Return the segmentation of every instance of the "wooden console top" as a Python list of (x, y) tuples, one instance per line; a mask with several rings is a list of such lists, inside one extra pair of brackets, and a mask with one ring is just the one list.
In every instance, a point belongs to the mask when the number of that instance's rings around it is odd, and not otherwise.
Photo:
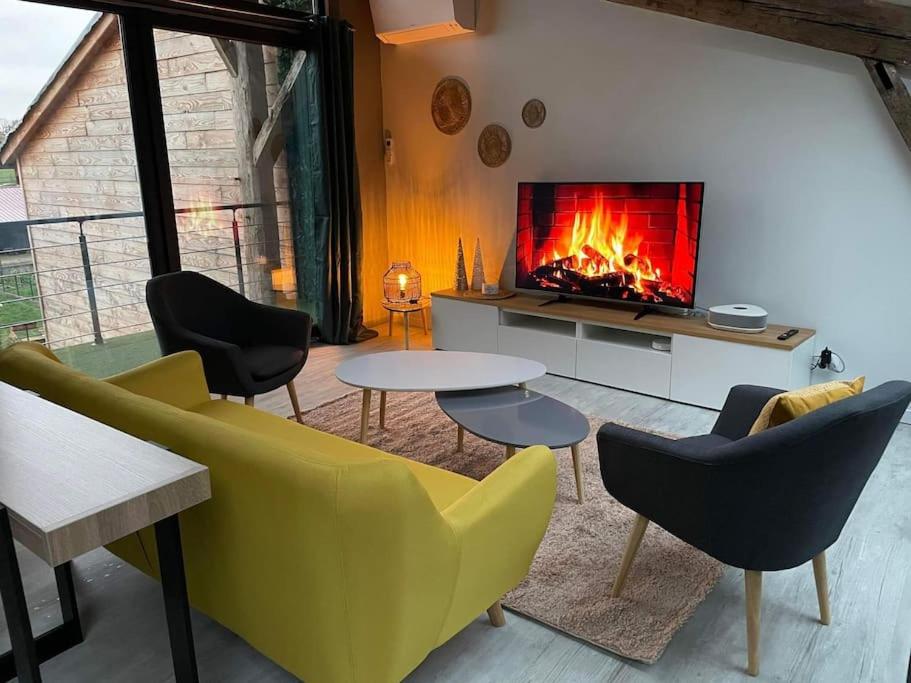
[(710, 328), (703, 317), (679, 316), (657, 313), (652, 313), (639, 320), (634, 320), (637, 310), (630, 307), (613, 307), (597, 302), (580, 301), (564, 303), (553, 303), (541, 308), (541, 303), (548, 299), (525, 294), (518, 294), (511, 298), (495, 300), (468, 297), (452, 289), (433, 292), (431, 296), (491, 306), (504, 310), (546, 317), (642, 331), (665, 335), (679, 334), (789, 351), (799, 346), (815, 335), (815, 330), (801, 327), (799, 333), (784, 341), (777, 340), (777, 336), (795, 326), (769, 325), (767, 330), (761, 333), (748, 334)]

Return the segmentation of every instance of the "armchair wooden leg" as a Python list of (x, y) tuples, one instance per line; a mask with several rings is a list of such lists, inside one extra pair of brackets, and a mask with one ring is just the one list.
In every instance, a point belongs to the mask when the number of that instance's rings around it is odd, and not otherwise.
[(820, 615), (820, 622), (824, 625), (829, 625), (831, 622), (831, 617), (828, 592), (827, 577), (827, 568), (825, 550), (815, 557), (812, 561), (815, 579), (819, 607)]
[(748, 646), (748, 663), (747, 670), (750, 675), (755, 676), (759, 675), (760, 649), (761, 600), (762, 588), (762, 571), (745, 570), (745, 577), (747, 634)]
[(286, 384), (296, 421), (302, 424), (302, 420), (300, 407), (296, 390), (293, 380)]
[(614, 583), (611, 595), (615, 598), (620, 596), (628, 575), (629, 571), (637, 553), (643, 537), (650, 521), (646, 517), (637, 514), (621, 563), (619, 571)]
[(221, 398), (222, 400), (226, 400), (228, 399), (228, 395), (226, 394), (221, 394)]
[(245, 405), (250, 406), (254, 406), (254, 402), (255, 400), (253, 396), (247, 396), (249, 397), (245, 397), (244, 402), (245, 400)]
[(500, 602), (498, 599), (487, 611), (492, 626), (499, 628), (505, 626), (506, 622), (502, 607)]

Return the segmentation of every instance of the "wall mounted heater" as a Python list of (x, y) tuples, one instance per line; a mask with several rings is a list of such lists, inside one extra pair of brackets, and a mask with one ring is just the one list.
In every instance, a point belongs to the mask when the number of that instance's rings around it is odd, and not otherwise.
[(447, 37), (473, 32), (476, 28), (476, 0), (369, 0), (377, 36), (382, 42), (396, 45)]

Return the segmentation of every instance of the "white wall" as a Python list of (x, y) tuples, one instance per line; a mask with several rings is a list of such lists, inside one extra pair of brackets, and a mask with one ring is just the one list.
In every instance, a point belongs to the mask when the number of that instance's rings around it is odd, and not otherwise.
[[(826, 344), (846, 357), (849, 375), (866, 374), (870, 386), (892, 378), (911, 378), (911, 319), (907, 302), (911, 287), (911, 158), (858, 59), (596, 0), (480, 0), (480, 35), (382, 49), (384, 122), (395, 138), (396, 164), (387, 170), (387, 207), (390, 258), (412, 258), (432, 290), (451, 286), (457, 235), (464, 236), (468, 258), (477, 234), (481, 237), (490, 279), (501, 273), (510, 282), (517, 180), (704, 180), (707, 184), (696, 304), (748, 301), (767, 307), (774, 322), (819, 329), (819, 348)], [(448, 74), (464, 78), (471, 87), (474, 106), (470, 125), (452, 138), (435, 131), (429, 114), (430, 96), (437, 81)], [(513, 155), (504, 167), (489, 170), (476, 158), (477, 135), (490, 121), (504, 124), (513, 133)], [(548, 106), (548, 119), (540, 130), (527, 130), (519, 118), (523, 102), (539, 96)]]

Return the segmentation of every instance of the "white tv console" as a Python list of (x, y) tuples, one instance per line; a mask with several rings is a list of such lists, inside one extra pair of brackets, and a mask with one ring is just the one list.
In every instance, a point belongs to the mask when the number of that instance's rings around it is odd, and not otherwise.
[[(754, 384), (790, 389), (809, 385), (815, 330), (805, 329), (784, 342), (775, 338), (790, 327), (777, 325), (760, 334), (744, 334), (710, 328), (702, 318), (655, 314), (634, 321), (637, 310), (584, 302), (553, 303), (542, 307), (545, 298), (521, 294), (504, 300), (481, 299), (449, 290), (432, 293), (433, 343), (437, 349), (499, 353), (529, 358), (544, 363), (549, 373), (719, 410), (733, 384)], [(671, 341), (671, 351), (658, 351), (651, 347), (655, 338)]]

